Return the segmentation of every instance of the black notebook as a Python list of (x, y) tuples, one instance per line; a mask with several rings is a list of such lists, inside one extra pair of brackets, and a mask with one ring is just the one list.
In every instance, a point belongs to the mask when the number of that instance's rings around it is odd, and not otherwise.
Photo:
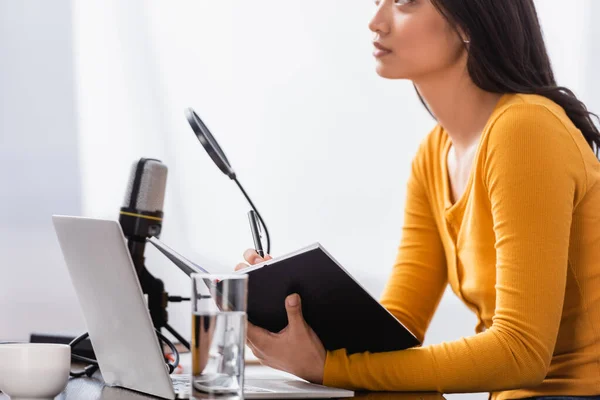
[[(363, 352), (385, 352), (410, 348), (421, 344), (413, 334), (362, 287), (318, 242), (298, 251), (251, 266), (236, 273), (248, 275), (248, 319), (251, 323), (275, 333), (285, 328), (288, 322), (285, 307), (285, 299), (289, 294), (298, 293), (302, 299), (302, 307), (304, 318), (321, 340), (327, 350), (347, 349), (348, 354)], [(197, 272), (209, 272), (182, 256), (154, 237), (147, 240), (155, 246), (188, 275)]]
[(237, 272), (248, 274), (248, 321), (272, 332), (279, 332), (288, 325), (284, 301), (289, 294), (298, 293), (302, 299), (302, 307), (304, 318), (321, 340), (327, 350), (347, 349), (348, 354), (363, 352), (383, 352), (407, 349), (421, 344), (410, 331), (363, 288), (320, 244), (316, 243), (293, 253), (246, 268)]

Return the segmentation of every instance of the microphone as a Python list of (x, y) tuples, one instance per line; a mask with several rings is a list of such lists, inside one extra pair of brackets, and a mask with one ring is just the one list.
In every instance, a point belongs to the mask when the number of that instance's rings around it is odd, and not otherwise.
[(155, 236), (159, 236), (161, 231), (163, 214), (162, 210), (164, 201), (168, 168), (159, 160), (146, 158), (141, 158), (140, 160), (133, 163), (125, 195), (123, 206), (120, 213), (120, 221), (122, 224), (125, 235), (141, 238)]
[(177, 296), (169, 296), (162, 281), (150, 274), (145, 265), (145, 258), (144, 253), (147, 240), (159, 237), (162, 229), (163, 209), (168, 169), (160, 160), (148, 158), (143, 158), (133, 163), (125, 195), (123, 206), (120, 211), (119, 221), (125, 236), (128, 240), (128, 246), (142, 290), (148, 297), (148, 308), (155, 329), (160, 333), (161, 328), (164, 328), (179, 340), (186, 348), (190, 349), (189, 342), (168, 323), (168, 317), (167, 306), (168, 302), (182, 302), (190, 299)]
[(162, 280), (156, 278), (146, 269), (144, 252), (147, 239), (151, 237), (159, 237), (162, 227), (164, 201), (168, 168), (159, 160), (148, 158), (142, 158), (132, 164), (131, 172), (126, 191), (123, 206), (120, 210), (119, 221), (125, 236), (128, 240), (128, 247), (143, 293), (147, 294), (149, 312), (155, 328), (159, 329), (166, 326), (168, 318), (166, 309), (167, 297)]

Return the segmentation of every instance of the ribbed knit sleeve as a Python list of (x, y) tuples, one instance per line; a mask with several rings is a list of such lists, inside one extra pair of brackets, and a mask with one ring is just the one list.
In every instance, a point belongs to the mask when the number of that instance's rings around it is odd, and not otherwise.
[(395, 263), (381, 299), (381, 304), (385, 307), (397, 318), (422, 342), (427, 329), (447, 284), (446, 262), (442, 243), (424, 183), (425, 155), (421, 150), (413, 161), (411, 172), (408, 183), (402, 235)]
[[(563, 123), (543, 106), (517, 103), (498, 115), (480, 145), (481, 159), (476, 183), (487, 190), (495, 234), (496, 308), (492, 326), (484, 332), (451, 342), (394, 352), (373, 354), (365, 353), (348, 356), (343, 349), (327, 353), (324, 383), (331, 386), (358, 389), (399, 391), (477, 392), (515, 389), (540, 384), (546, 375), (557, 337), (564, 298), (568, 264), (569, 239), (572, 213), (580, 195), (578, 188), (585, 187), (581, 154)], [(441, 279), (436, 264), (440, 262), (438, 246), (421, 188), (414, 184), (409, 187), (405, 235), (400, 255), (385, 296), (385, 304), (422, 336), (441, 287)], [(416, 286), (425, 294), (418, 300)], [(423, 249), (431, 245), (431, 255)], [(430, 160), (440, 160), (433, 155)]]

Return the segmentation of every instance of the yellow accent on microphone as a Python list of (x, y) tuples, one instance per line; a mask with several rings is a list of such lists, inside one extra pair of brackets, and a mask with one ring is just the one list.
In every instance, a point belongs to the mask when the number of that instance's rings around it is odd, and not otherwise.
[(143, 218), (147, 219), (154, 220), (161, 222), (163, 218), (150, 216), (145, 215), (127, 212), (121, 211), (120, 214), (130, 216)]

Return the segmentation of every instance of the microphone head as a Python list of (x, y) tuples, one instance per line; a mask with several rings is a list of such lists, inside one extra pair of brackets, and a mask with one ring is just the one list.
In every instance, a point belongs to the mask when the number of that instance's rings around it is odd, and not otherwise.
[(143, 158), (133, 163), (125, 195), (123, 206), (120, 213), (120, 220), (125, 236), (142, 240), (148, 237), (159, 236), (162, 225), (163, 209), (168, 168), (160, 160)]
[(126, 190), (123, 207), (133, 208), (142, 211), (154, 212), (163, 210), (164, 200), (166, 188), (166, 182), (168, 169), (161, 161), (153, 159), (148, 159), (142, 158), (131, 165), (130, 176)]

